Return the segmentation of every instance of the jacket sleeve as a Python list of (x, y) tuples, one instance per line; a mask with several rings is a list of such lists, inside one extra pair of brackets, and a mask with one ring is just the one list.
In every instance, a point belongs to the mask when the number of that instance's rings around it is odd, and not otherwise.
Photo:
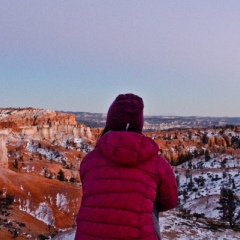
[(178, 189), (175, 176), (171, 166), (164, 158), (160, 157), (158, 158), (160, 158), (158, 162), (159, 163), (158, 167), (159, 171), (159, 181), (157, 191), (156, 202), (157, 210), (160, 212), (166, 211), (173, 208), (177, 206), (178, 202)]

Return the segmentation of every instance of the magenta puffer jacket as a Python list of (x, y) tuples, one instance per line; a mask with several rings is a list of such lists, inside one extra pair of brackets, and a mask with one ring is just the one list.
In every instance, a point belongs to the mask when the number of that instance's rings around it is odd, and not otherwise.
[(119, 131), (106, 133), (99, 141), (96, 148), (83, 159), (80, 168), (80, 175), (82, 183), (83, 195), (80, 209), (77, 218), (77, 225), (76, 240), (105, 240), (128, 239), (133, 239), (156, 240), (157, 236), (154, 229), (153, 210), (154, 202), (156, 201), (160, 211), (165, 211), (175, 207), (178, 199), (177, 188), (174, 174), (170, 165), (165, 159), (158, 155), (159, 149), (157, 144), (151, 139), (140, 134), (132, 132)]

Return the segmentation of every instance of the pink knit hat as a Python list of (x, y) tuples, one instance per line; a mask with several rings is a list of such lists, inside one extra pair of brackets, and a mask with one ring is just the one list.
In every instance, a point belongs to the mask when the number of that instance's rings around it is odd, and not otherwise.
[(108, 111), (106, 123), (106, 128), (109, 130), (115, 131), (124, 130), (136, 132), (141, 133), (142, 131), (144, 121), (143, 118), (143, 112), (144, 104), (142, 98), (136, 95), (132, 94), (120, 94), (111, 105)]

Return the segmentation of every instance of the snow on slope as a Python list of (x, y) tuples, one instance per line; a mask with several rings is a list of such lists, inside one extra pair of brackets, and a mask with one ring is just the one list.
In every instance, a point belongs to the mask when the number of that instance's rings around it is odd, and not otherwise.
[(204, 158), (202, 159), (194, 159), (190, 161), (184, 163), (180, 165), (175, 168), (175, 173), (178, 179), (179, 183), (179, 192), (180, 208), (187, 210), (192, 214), (196, 213), (201, 214), (208, 218), (213, 218), (220, 219), (220, 212), (215, 208), (219, 206), (218, 202), (220, 197), (221, 187), (227, 187), (233, 189), (236, 195), (240, 198), (240, 161), (238, 155), (231, 155), (224, 154), (220, 155), (211, 155), (211, 159), (206, 162)]
[(160, 214), (160, 227), (163, 239), (166, 240), (222, 240), (231, 240), (240, 239), (240, 233), (229, 229), (217, 229), (219, 230), (210, 229), (209, 225), (203, 222), (197, 221), (194, 219), (185, 219), (177, 216), (177, 212), (171, 211)]
[[(240, 239), (240, 233), (229, 229), (222, 230), (220, 229), (216, 230), (210, 229), (208, 225), (204, 223), (197, 222), (193, 219), (185, 219), (177, 216), (177, 212), (173, 211), (169, 211), (161, 214), (159, 220), (160, 222), (160, 226), (162, 238), (164, 240), (222, 240), (235, 240)], [(57, 240), (74, 240), (75, 234), (76, 229), (72, 229), (72, 230), (58, 234), (52, 239)]]

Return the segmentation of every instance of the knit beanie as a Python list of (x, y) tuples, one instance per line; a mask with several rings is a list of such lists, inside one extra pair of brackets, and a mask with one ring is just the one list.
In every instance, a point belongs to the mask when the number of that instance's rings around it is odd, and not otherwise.
[(119, 131), (123, 130), (136, 132), (141, 134), (142, 130), (144, 121), (143, 118), (143, 112), (144, 104), (142, 98), (136, 95), (130, 93), (128, 94), (121, 94), (117, 96), (117, 97), (111, 105), (109, 109), (107, 114), (106, 127), (109, 130), (115, 131)]

